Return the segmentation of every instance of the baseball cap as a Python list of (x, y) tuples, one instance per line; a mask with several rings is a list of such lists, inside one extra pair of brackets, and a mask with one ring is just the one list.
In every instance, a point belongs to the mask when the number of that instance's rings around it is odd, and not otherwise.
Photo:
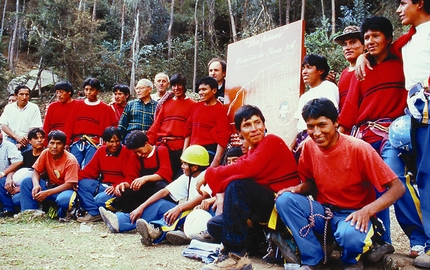
[(343, 31), (343, 33), (338, 36), (335, 39), (334, 37), (334, 42), (339, 43), (337, 44), (341, 45), (343, 41), (348, 39), (355, 38), (359, 39), (363, 44), (363, 39), (361, 35), (360, 27), (356, 26), (347, 26)]

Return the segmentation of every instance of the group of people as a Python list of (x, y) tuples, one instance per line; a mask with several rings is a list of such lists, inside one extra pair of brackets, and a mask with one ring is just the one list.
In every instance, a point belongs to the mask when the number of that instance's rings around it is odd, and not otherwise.
[[(391, 244), (389, 206), (394, 205), (397, 220), (410, 241), (410, 255), (417, 267), (430, 268), (430, 225), (423, 221), (430, 215), (428, 178), (430, 165), (426, 157), (430, 147), (430, 130), (428, 126), (428, 87), (430, 76), (430, 0), (401, 0), (397, 11), (403, 25), (411, 25), (410, 32), (393, 42), (393, 26), (386, 17), (367, 17), (360, 26), (349, 26), (333, 40), (339, 44), (349, 65), (342, 73), (337, 84), (332, 79), (326, 57), (318, 55), (307, 55), (302, 62), (302, 77), (309, 90), (300, 97), (296, 114), (298, 135), (292, 151), (279, 136), (267, 133), (264, 115), (258, 107), (245, 104), (235, 112), (233, 133), (222, 102), (224, 94), (226, 62), (214, 58), (208, 65), (209, 76), (200, 79), (196, 84), (200, 98), (198, 103), (185, 96), (187, 80), (182, 74), (174, 74), (169, 78), (165, 73), (156, 74), (155, 83), (159, 91), (151, 96), (153, 82), (142, 78), (135, 87), (137, 99), (129, 101), (130, 91), (125, 85), (114, 86), (115, 103), (108, 105), (99, 100), (100, 82), (92, 77), (83, 83), (86, 99), (72, 100), (73, 88), (67, 82), (55, 85), (58, 101), (49, 105), (43, 124), (38, 107), (29, 101), (30, 89), (19, 85), (15, 92), (18, 101), (7, 105), (0, 119), (5, 138), (1, 134), (0, 161), (0, 198), (3, 208), (2, 217), (11, 216), (21, 210), (38, 209), (40, 203), (49, 199), (56, 202), (51, 214), (67, 220), (77, 197), (85, 214), (76, 219), (80, 222), (104, 221), (111, 232), (118, 233), (136, 229), (144, 245), (152, 245), (166, 240), (174, 244), (183, 244), (195, 239), (222, 243), (223, 248), (217, 260), (201, 269), (253, 269), (248, 255), (255, 230), (268, 233), (286, 261), (300, 263), (302, 269), (314, 269), (326, 263), (333, 243), (340, 251), (344, 269), (364, 269), (363, 260), (375, 262), (394, 250)], [(187, 215), (194, 209), (203, 209), (212, 215), (201, 234), (187, 235), (178, 229), (183, 228)], [(242, 155), (225, 164), (225, 149), (231, 149), (231, 134), (238, 134), (243, 145)], [(286, 230), (295, 243), (297, 251), (281, 237)]]

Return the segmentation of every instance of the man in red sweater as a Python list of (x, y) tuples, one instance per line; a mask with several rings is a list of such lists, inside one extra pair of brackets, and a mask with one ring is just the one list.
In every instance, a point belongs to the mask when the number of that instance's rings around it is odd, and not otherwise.
[(120, 210), (127, 213), (132, 211), (156, 192), (167, 186), (172, 180), (172, 173), (168, 149), (164, 145), (156, 146), (149, 144), (147, 136), (141, 130), (135, 130), (130, 132), (126, 140), (126, 147), (132, 151), (127, 165), (125, 178), (122, 183), (118, 184), (115, 189), (115, 194), (121, 194), (112, 203), (116, 209)]
[(360, 27), (356, 26), (349, 26), (344, 29), (342, 34), (336, 37), (334, 40), (337, 43), (342, 47), (342, 51), (345, 58), (349, 63), (349, 66), (343, 70), (340, 76), (338, 84), (339, 92), (339, 111), (341, 111), (345, 102), (346, 97), (348, 92), (350, 88), (351, 80), (354, 76), (354, 72), (357, 58), (364, 52), (364, 41), (360, 31)]
[(101, 90), (101, 85), (98, 79), (94, 78), (89, 78), (84, 81), (83, 85), (86, 97), (84, 100), (77, 101), (70, 114), (70, 125), (68, 125), (66, 134), (71, 136), (67, 138), (71, 142), (70, 151), (76, 158), (79, 164), (82, 168), (89, 162), (97, 150), (97, 146), (101, 143), (100, 137), (107, 126), (117, 126), (118, 122), (112, 109), (105, 103), (98, 98), (98, 95)]
[[(70, 119), (70, 113), (77, 102), (72, 98), (73, 94), (73, 89), (72, 85), (68, 82), (58, 82), (55, 86), (57, 101), (50, 104), (47, 108), (43, 124), (43, 129), (47, 135), (51, 130), (60, 130), (66, 133), (67, 129), (66, 126), (70, 124), (69, 117)], [(72, 134), (66, 134), (69, 139)]]
[(213, 77), (202, 77), (196, 84), (201, 101), (196, 104), (186, 124), (184, 147), (184, 151), (189, 145), (200, 145), (206, 148), (210, 155), (211, 167), (215, 167), (220, 165), (221, 158), (228, 143), (231, 135), (229, 122), (226, 109), (221, 102), (217, 100), (216, 95), (218, 88), (218, 83)]
[[(353, 135), (367, 142), (380, 154), (383, 159), (397, 175), (400, 179), (404, 178), (404, 162), (398, 157), (399, 151), (392, 146), (388, 140), (388, 128), (393, 120), (403, 115), (406, 107), (406, 102), (407, 92), (405, 88), (405, 80), (403, 72), (402, 63), (398, 58), (391, 54), (389, 50), (392, 40), (393, 27), (390, 21), (384, 17), (371, 17), (364, 20), (361, 26), (361, 33), (364, 39), (365, 45), (370, 55), (373, 68), (373, 72), (370, 71), (365, 81), (359, 81), (355, 78), (352, 78), (350, 91), (348, 93), (345, 104), (339, 116), (340, 131), (349, 130), (353, 130)], [(388, 208), (381, 213), (378, 213), (378, 217), (382, 220), (385, 226), (386, 230), (385, 240), (391, 244), (390, 233), (390, 221)]]
[(207, 265), (201, 269), (252, 269), (252, 265), (246, 254), (246, 242), (248, 235), (248, 218), (253, 224), (268, 223), (274, 204), (275, 193), (282, 189), (299, 184), (300, 181), (295, 160), (291, 151), (281, 138), (272, 134), (266, 135), (265, 119), (259, 108), (251, 105), (245, 105), (238, 109), (234, 117), (235, 127), (243, 137), (250, 145), (249, 151), (237, 160), (237, 162), (228, 166), (210, 167), (200, 175), (196, 190), (200, 190), (200, 186), (206, 182), (214, 193), (220, 193), (225, 192), (222, 215), (215, 216), (208, 223), (208, 232), (216, 240), (221, 241), (224, 246), (222, 254), (213, 264)]
[(102, 135), (104, 145), (100, 147), (85, 168), (79, 171), (78, 194), (80, 198), (82, 207), (87, 211), (86, 215), (77, 218), (77, 222), (90, 222), (102, 220), (98, 208), (102, 206), (114, 211), (115, 209), (111, 204), (114, 199), (122, 194), (115, 192), (117, 185), (123, 182), (126, 175), (126, 171), (129, 158), (132, 152), (121, 144), (121, 133), (119, 129), (111, 126), (106, 128)]
[(159, 102), (158, 105), (162, 104), (159, 111), (156, 115), (154, 122), (147, 133), (149, 144), (154, 145), (163, 145), (168, 147), (173, 176), (175, 180), (181, 172), (181, 162), (180, 158), (184, 144), (184, 134), (187, 120), (189, 117), (195, 105), (195, 101), (187, 97), (186, 96), (186, 86), (187, 80), (185, 76), (181, 74), (174, 74), (170, 79), (170, 83), (172, 87), (171, 98), (167, 99), (163, 98), (164, 102)]

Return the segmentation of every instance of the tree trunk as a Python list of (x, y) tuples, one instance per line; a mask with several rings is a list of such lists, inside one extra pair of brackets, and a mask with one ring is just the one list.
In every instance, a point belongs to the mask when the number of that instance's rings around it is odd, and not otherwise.
[(208, 25), (209, 34), (210, 38), (210, 47), (212, 51), (216, 48), (215, 47), (218, 43), (218, 42), (215, 29), (215, 0), (210, 0), (209, 5)]
[(17, 49), (17, 35), (19, 24), (19, 0), (16, 0), (16, 8), (15, 23), (13, 33), (9, 43), (9, 47), (8, 58), (7, 62), (9, 63), (9, 67), (13, 74), (15, 71), (15, 63), (14, 59), (15, 53), (15, 49)]
[(232, 34), (233, 42), (236, 42), (237, 40), (237, 36), (235, 23), (233, 13), (232, 14), (231, 0), (227, 0), (228, 4), (229, 13), (231, 22)]
[(306, 0), (302, 0), (301, 16), (301, 20), (304, 20), (305, 18), (305, 12)]
[(130, 81), (130, 90), (134, 92), (135, 79), (137, 60), (137, 55), (139, 51), (139, 40), (138, 42), (139, 36), (139, 9), (138, 6), (136, 10), (134, 36), (132, 46), (132, 63)]
[(332, 9), (332, 36), (334, 36), (336, 32), (336, 17), (335, 0), (333, 0), (331, 1)]
[(326, 18), (325, 15), (325, 11), (324, 0), (321, 0), (321, 4), (322, 18), (323, 23), (324, 22)]
[[(243, 30), (248, 28), (247, 10), (247, 9), (249, 1), (247, 0), (245, 0), (243, 4), (243, 15), (241, 27)], [(231, 4), (230, 5), (230, 0), (229, 1), (229, 12), (230, 10)], [(231, 12), (230, 12), (230, 16), (231, 16)]]
[(172, 57), (172, 30), (174, 19), (174, 5), (175, 1), (173, 0), (172, 0), (171, 5), (170, 17), (170, 21), (168, 29), (168, 35), (167, 39), (168, 45), (168, 59), (171, 59)]
[(7, 0), (5, 0), (3, 11), (2, 15), (2, 19), (0, 33), (0, 41), (2, 40), (2, 36), (4, 29), (4, 23), (6, 11), (7, 4)]
[[(195, 5), (194, 17), (195, 21), (195, 31), (194, 40), (195, 44), (194, 49), (194, 57), (193, 74), (193, 81), (196, 82), (197, 72), (197, 63), (198, 45), (198, 21), (197, 12), (198, 4), (198, 0), (196, 0)], [(193, 92), (195, 92), (196, 88), (195, 84), (193, 84)]]
[(286, 0), (286, 24), (289, 24), (290, 22), (290, 14), (291, 4), (291, 0)]
[(41, 73), (43, 72), (44, 68), (43, 59), (43, 55), (41, 55), (39, 61), (39, 69), (36, 78), (35, 82), (36, 82), (31, 90), (32, 93), (38, 85), (38, 91), (39, 97), (40, 97), (42, 93), (41, 86), (42, 86), (40, 76), (41, 78)]
[(120, 45), (120, 51), (122, 54), (124, 40), (124, 36), (125, 22), (125, 15), (126, 5), (124, 0), (123, 1), (122, 5), (121, 18), (121, 28)]
[(279, 26), (283, 25), (282, 24), (282, 11), (281, 0), (278, 0), (278, 4), (279, 16)]
[(97, 21), (96, 20), (96, 16), (97, 4), (97, 0), (94, 0), (93, 6), (92, 21), (93, 22)]

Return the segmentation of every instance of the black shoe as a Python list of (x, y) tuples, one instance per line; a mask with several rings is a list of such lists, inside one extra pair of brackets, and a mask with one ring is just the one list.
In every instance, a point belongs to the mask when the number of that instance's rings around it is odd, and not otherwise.
[(272, 232), (270, 238), (272, 242), (273, 243), (279, 248), (283, 257), (287, 262), (292, 263), (300, 264), (301, 262), (297, 255), (296, 254), (287, 242), (287, 241), (282, 238), (281, 233), (277, 232)]
[(14, 215), (18, 213), (19, 212), (13, 211), (5, 210), (1, 212), (0, 213), (0, 218), (9, 217), (13, 217)]
[(380, 245), (378, 244), (367, 252), (365, 254), (366, 259), (370, 261), (371, 262), (377, 262), (383, 258), (385, 254), (390, 254), (394, 253), (395, 249), (394, 248), (391, 244), (386, 243), (382, 245)]

